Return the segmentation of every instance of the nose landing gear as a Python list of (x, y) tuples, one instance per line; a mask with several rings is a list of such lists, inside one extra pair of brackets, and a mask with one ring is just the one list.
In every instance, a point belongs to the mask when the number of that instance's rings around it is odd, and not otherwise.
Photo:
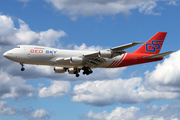
[(21, 71), (24, 71), (25, 70), (24, 65), (23, 63), (20, 63), (21, 67)]

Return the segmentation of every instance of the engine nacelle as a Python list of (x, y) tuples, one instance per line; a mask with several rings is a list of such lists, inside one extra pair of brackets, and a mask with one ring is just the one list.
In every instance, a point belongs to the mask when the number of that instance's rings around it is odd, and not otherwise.
[(104, 58), (111, 58), (112, 56), (112, 52), (110, 51), (99, 51), (99, 52), (98, 56)]
[(80, 72), (80, 69), (74, 68), (68, 68), (68, 73), (71, 74), (76, 74)]
[(83, 62), (83, 58), (75, 57), (71, 57), (70, 62), (72, 64), (81, 64)]
[(62, 73), (66, 72), (67, 69), (62, 67), (54, 67), (54, 72), (57, 73)]
[(74, 68), (69, 68), (68, 71), (69, 74), (74, 74), (75, 70)]

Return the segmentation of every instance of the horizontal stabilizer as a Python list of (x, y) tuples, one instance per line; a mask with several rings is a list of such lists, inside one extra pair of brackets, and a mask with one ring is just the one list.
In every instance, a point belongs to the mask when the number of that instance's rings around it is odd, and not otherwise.
[(149, 59), (154, 59), (163, 57), (170, 54), (174, 52), (175, 51), (168, 51), (170, 52), (160, 53), (162, 54), (157, 54), (149, 56), (148, 56), (142, 58)]

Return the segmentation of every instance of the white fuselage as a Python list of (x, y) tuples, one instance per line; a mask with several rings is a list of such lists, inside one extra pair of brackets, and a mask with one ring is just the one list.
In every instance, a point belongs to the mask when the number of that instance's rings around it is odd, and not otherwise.
[[(75, 56), (83, 56), (83, 54), (92, 53), (98, 51), (88, 51), (70, 50), (66, 50), (58, 49), (47, 47), (36, 46), (28, 45), (21, 45), (16, 48), (10, 50), (5, 53), (4, 54), (5, 57), (13, 61), (20, 63), (26, 64), (43, 65), (55, 66), (59, 67), (76, 68), (82, 68), (82, 64), (73, 64), (68, 61), (56, 62), (56, 59), (67, 58)], [(116, 60), (120, 60), (121, 59), (123, 55), (119, 55), (121, 56), (114, 57), (113, 59), (108, 59), (107, 57), (105, 64), (104, 62), (101, 66), (97, 66), (101, 68), (105, 68), (108, 66), (112, 63), (112, 61)]]

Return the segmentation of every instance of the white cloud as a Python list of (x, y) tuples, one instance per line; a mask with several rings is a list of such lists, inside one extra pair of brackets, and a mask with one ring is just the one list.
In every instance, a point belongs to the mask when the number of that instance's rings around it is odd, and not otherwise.
[(20, 109), (16, 106), (11, 107), (7, 107), (7, 101), (0, 101), (0, 115), (6, 115), (4, 116), (11, 115), (23, 115), (27, 118), (29, 119), (27, 120), (43, 120), (41, 119), (45, 120), (48, 120), (53, 114), (44, 109), (37, 109), (36, 111), (31, 108), (30, 110), (26, 108), (25, 108), (21, 110), (18, 110)]
[(12, 34), (13, 32), (14, 27), (14, 23), (11, 18), (11, 17), (3, 15), (0, 15), (0, 24), (1, 22), (0, 27), (0, 34), (1, 38), (3, 35), (6, 36), (9, 34)]
[[(128, 16), (130, 14), (130, 10), (140, 8), (142, 13), (143, 10), (145, 14), (159, 15), (161, 13), (157, 13), (153, 12), (153, 8), (157, 7), (156, 6), (156, 2), (160, 0), (157, 0), (118, 0), (85, 0), (87, 1), (81, 0), (46, 0), (47, 2), (52, 4), (57, 10), (61, 11), (62, 14), (69, 15), (72, 20), (76, 20), (78, 15), (88, 16), (95, 15), (113, 15), (121, 13), (125, 14), (125, 16)], [(142, 7), (143, 5), (143, 9), (142, 11)]]
[(64, 95), (69, 93), (70, 92), (70, 88), (71, 88), (70, 82), (66, 81), (51, 81), (52, 84), (49, 88), (45, 87), (44, 87), (39, 90), (39, 94), (38, 96), (42, 98), (43, 97), (60, 97)]
[(169, 5), (176, 5), (174, 6), (178, 5), (177, 0), (170, 0), (168, 4)]
[(7, 107), (7, 102), (5, 101), (0, 101), (0, 115), (15, 115), (17, 111), (18, 107), (15, 106), (11, 107)]
[(151, 106), (147, 106), (144, 108), (140, 108), (132, 106), (133, 107), (126, 108), (118, 107), (114, 110), (111, 111), (111, 113), (107, 113), (107, 111), (105, 111), (98, 113), (94, 113), (93, 111), (89, 111), (89, 113), (82, 116), (81, 118), (84, 119), (89, 118), (91, 120), (135, 120), (133, 119), (140, 120), (178, 120), (180, 116), (179, 109), (180, 109), (180, 105), (178, 104), (165, 104), (167, 105), (157, 106), (155, 105)]
[(151, 72), (146, 72), (146, 83), (145, 83), (148, 88), (148, 86), (150, 87), (160, 91), (165, 91), (176, 92), (180, 92), (180, 87), (179, 89), (180, 81), (179, 83), (180, 73), (179, 75), (180, 67), (179, 61), (180, 59), (180, 50), (176, 52), (171, 54), (169, 58), (166, 58), (163, 62), (163, 63), (157, 65), (156, 68), (156, 69)]
[(75, 45), (74, 46), (74, 50), (78, 50), (91, 51), (98, 51), (102, 50), (102, 47), (98, 46), (93, 46), (87, 47), (85, 43), (84, 42), (81, 46)]
[(133, 107), (127, 108), (118, 107), (109, 114), (105, 111), (96, 114), (91, 111), (90, 111), (87, 115), (83, 116), (94, 120), (121, 120), (119, 119), (124, 120), (131, 120), (136, 119), (136, 115), (135, 117), (136, 112), (140, 111), (139, 110), (139, 108), (135, 107), (131, 106)]
[(18, 101), (22, 99), (22, 97), (35, 97), (35, 89), (34, 87), (30, 85), (26, 85), (25, 83), (26, 81), (19, 77), (14, 77), (6, 73), (1, 71), (0, 74), (0, 99), (11, 98), (12, 98)]
[(48, 110), (43, 109), (39, 109), (35, 111), (28, 115), (28, 119), (31, 120), (43, 120), (41, 119), (45, 120), (48, 120), (50, 118), (52, 114), (47, 111)]
[(14, 27), (14, 23), (10, 16), (0, 15), (0, 23), (3, 23), (0, 26), (0, 43), (4, 45), (9, 45), (26, 44), (42, 45), (47, 46), (53, 46), (58, 45), (58, 40), (62, 37), (66, 36), (66, 33), (64, 31), (60, 30), (56, 31), (52, 29), (50, 29), (46, 31), (36, 32), (31, 30), (27, 24), (23, 21), (19, 19), (19, 21), (18, 19), (20, 27), (19, 29)]
[(158, 5), (154, 2), (151, 3), (147, 4), (142, 4), (139, 9), (139, 10), (140, 13), (145, 12), (143, 13), (150, 15), (148, 14), (157, 15), (161, 15), (160, 11), (159, 13), (156, 13), (152, 10)]
[(49, 30), (41, 32), (40, 33), (40, 40), (38, 41), (38, 45), (49, 46), (57, 46), (55, 45), (59, 43), (59, 38), (66, 36), (66, 33), (65, 32), (60, 30), (58, 31), (52, 30), (54, 29), (49, 29)]
[(140, 87), (142, 80), (141, 78), (130, 78), (132, 79), (125, 80), (121, 79), (102, 81), (93, 81), (95, 82), (88, 81), (81, 84), (77, 85), (73, 88), (72, 99), (70, 99), (74, 102), (82, 102), (86, 104), (94, 105), (98, 106), (102, 106), (114, 104), (115, 102), (128, 103), (144, 102), (146, 101), (143, 101), (141, 96), (136, 89), (138, 87)]
[(31, 30), (30, 29), (28, 25), (23, 21), (19, 19), (19, 21), (20, 29), (18, 29), (14, 28), (14, 34), (11, 34), (13, 35), (7, 37), (7, 40), (11, 41), (11, 44), (17, 45), (18, 44), (31, 44), (39, 40), (39, 34)]
[(78, 85), (75, 85), (75, 87), (73, 89), (71, 101), (74, 102), (79, 102), (95, 106), (102, 106), (111, 105), (118, 102), (121, 103), (125, 104), (144, 103), (148, 103), (154, 100), (171, 100), (178, 99), (180, 98), (180, 94), (175, 92), (167, 91), (158, 91), (152, 88), (147, 88), (147, 87), (142, 84), (144, 84), (143, 79), (139, 77), (140, 78), (135, 77), (137, 78), (131, 78), (126, 80), (120, 79), (110, 80), (104, 81), (106, 80), (100, 81), (88, 81)]

